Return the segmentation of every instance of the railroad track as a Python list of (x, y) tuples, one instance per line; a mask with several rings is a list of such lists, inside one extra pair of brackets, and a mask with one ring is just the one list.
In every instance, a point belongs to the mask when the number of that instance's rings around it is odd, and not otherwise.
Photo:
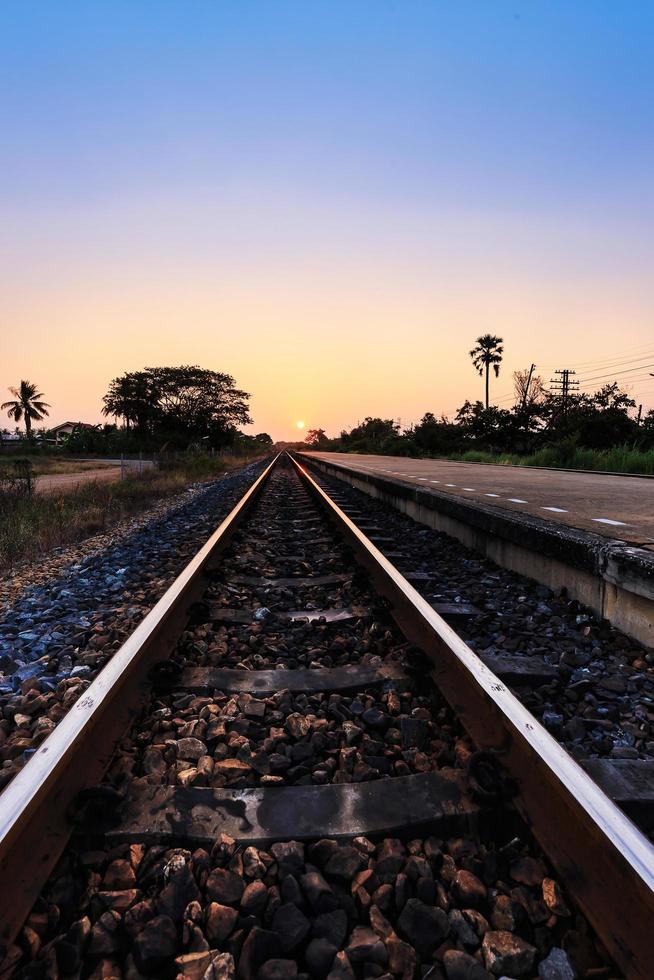
[(651, 925), (654, 902), (654, 851), (651, 845), (381, 553), (337, 503), (297, 462), (286, 456), (272, 463), (0, 797), (0, 916), (5, 955), (0, 976), (33, 977), (278, 977), (429, 976), (436, 980), (494, 976), (559, 978), (580, 976), (651, 978)]
[[(654, 838), (654, 747), (651, 708), (654, 696), (654, 679), (648, 651), (591, 614), (562, 590), (550, 590), (500, 569), (452, 539), (425, 527), (330, 475), (322, 485), (336, 493), (341, 508), (357, 514), (356, 523), (478, 655), (642, 830)], [(310, 458), (308, 465), (311, 471), (317, 464)]]

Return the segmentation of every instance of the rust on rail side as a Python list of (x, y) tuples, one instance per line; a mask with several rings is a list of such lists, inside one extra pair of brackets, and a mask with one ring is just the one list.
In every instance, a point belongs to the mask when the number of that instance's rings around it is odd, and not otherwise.
[(392, 602), (392, 614), (407, 638), (422, 648), (433, 663), (433, 678), (479, 748), (496, 753), (519, 785), (518, 808), (617, 965), (629, 979), (651, 980), (652, 924), (654, 920), (654, 847), (543, 727), (334, 502), (295, 458), (296, 468), (369, 573), (376, 588)]

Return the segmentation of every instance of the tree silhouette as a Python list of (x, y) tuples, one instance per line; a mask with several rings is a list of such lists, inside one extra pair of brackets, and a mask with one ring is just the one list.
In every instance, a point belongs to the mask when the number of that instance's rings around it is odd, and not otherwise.
[(498, 377), (503, 354), (503, 338), (489, 334), (485, 334), (477, 338), (476, 345), (469, 353), (474, 365), (480, 376), (485, 375), (485, 408), (489, 409), (489, 372), (492, 364), (496, 378)]
[(179, 446), (194, 444), (203, 440), (217, 446), (225, 442), (226, 434), (238, 424), (251, 423), (248, 408), (249, 393), (236, 388), (233, 376), (191, 365), (176, 367), (150, 367), (113, 379), (104, 398), (103, 414), (123, 418), (127, 429), (134, 428), (141, 437), (147, 436)]
[(326, 438), (326, 430), (319, 428), (317, 429), (309, 429), (305, 438), (305, 443), (311, 446), (318, 446), (324, 442)]
[(39, 421), (50, 414), (47, 409), (51, 406), (40, 399), (44, 397), (43, 393), (37, 391), (37, 385), (22, 379), (18, 388), (10, 387), (9, 389), (15, 398), (2, 404), (1, 409), (7, 411), (8, 416), (18, 422), (24, 418), (26, 438), (31, 439), (32, 421)]

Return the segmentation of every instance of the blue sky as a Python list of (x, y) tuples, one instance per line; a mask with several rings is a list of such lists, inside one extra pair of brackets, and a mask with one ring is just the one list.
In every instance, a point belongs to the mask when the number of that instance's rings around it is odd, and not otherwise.
[[(610, 357), (652, 339), (654, 4), (638, 2), (318, 2), (8, 2), (0, 10), (0, 118), (2, 125), (2, 321), (10, 346), (0, 387), (32, 374), (62, 415), (97, 416), (101, 396), (113, 374), (149, 363), (195, 361), (233, 373), (254, 395), (255, 420), (280, 436), (299, 414), (331, 430), (364, 414), (419, 415), (425, 410), (450, 411), (477, 391), (466, 353), (478, 331), (503, 334), (508, 359), (496, 393), (510, 391), (510, 371), (535, 359), (546, 374), (554, 365)], [(343, 365), (335, 349), (350, 342), (354, 361), (368, 363), (365, 383), (348, 369), (338, 403), (328, 381)], [(70, 381), (83, 363), (85, 376), (74, 401)]]

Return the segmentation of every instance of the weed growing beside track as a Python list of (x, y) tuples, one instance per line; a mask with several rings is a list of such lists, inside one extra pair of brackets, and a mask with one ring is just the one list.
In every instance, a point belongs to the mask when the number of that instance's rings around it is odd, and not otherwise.
[(160, 469), (147, 469), (140, 475), (129, 475), (120, 482), (89, 482), (61, 493), (41, 494), (0, 493), (0, 572), (7, 573), (19, 562), (36, 559), (55, 548), (61, 547), (103, 530), (122, 519), (145, 509), (156, 500), (173, 495), (192, 483), (211, 480), (250, 461), (243, 458), (221, 458), (177, 455), (163, 461)]

